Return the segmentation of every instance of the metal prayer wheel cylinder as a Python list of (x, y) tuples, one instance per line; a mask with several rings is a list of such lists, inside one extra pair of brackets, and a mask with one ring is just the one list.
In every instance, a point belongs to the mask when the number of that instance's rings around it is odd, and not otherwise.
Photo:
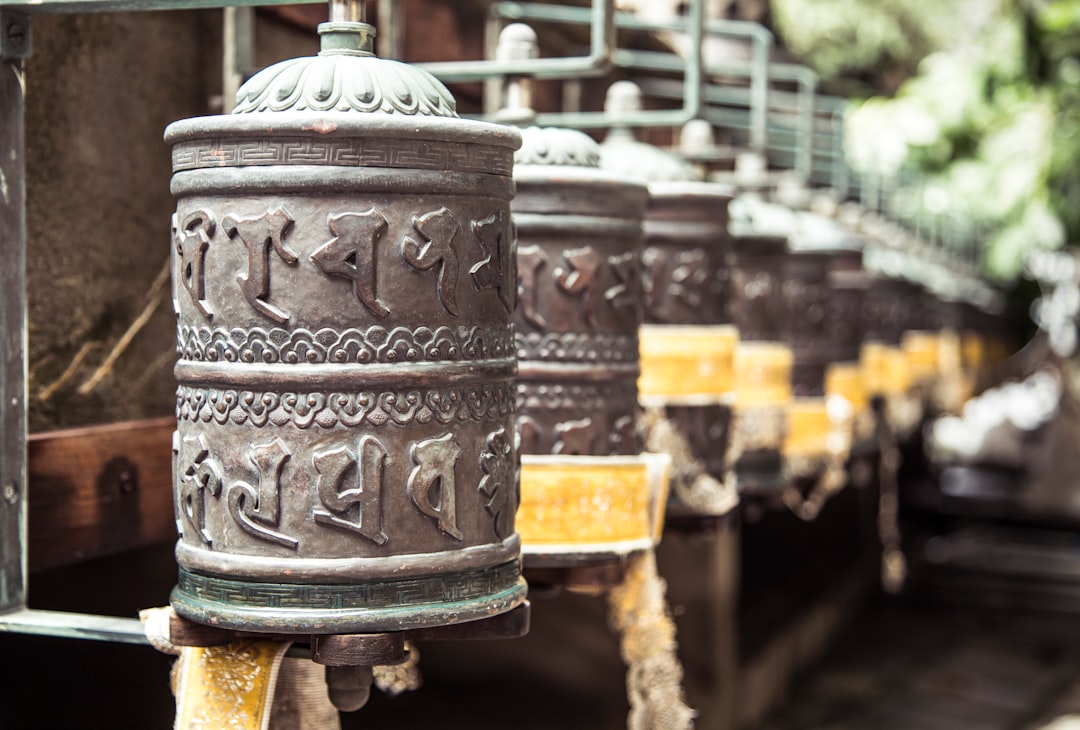
[(703, 467), (712, 477), (724, 477), (733, 380), (734, 350), (739, 335), (731, 325), (727, 304), (728, 241), (728, 208), (733, 190), (720, 184), (699, 182), (693, 167), (675, 155), (637, 140), (632, 131), (618, 122), (624, 113), (641, 109), (641, 91), (631, 82), (616, 82), (609, 89), (604, 110), (615, 122), (601, 146), (601, 165), (611, 173), (648, 183), (649, 200), (645, 216), (644, 283), (645, 310), (641, 336), (641, 361), (640, 400), (653, 417), (666, 418), (689, 449), (692, 465), (673, 474), (668, 517), (720, 515), (734, 506), (713, 493), (692, 495), (690, 471)]
[(514, 428), (514, 349), (512, 323), (517, 291), (515, 245), (510, 213), (513, 155), (521, 136), (509, 127), (456, 119), (454, 99), (427, 73), (370, 55), (373, 28), (359, 23), (333, 22), (319, 26), (324, 48), (320, 56), (283, 62), (259, 73), (241, 88), (233, 115), (180, 120), (165, 131), (173, 162), (172, 192), (177, 199), (173, 246), (174, 300), (178, 315), (177, 420), (174, 448), (180, 578), (171, 603), (182, 617), (231, 629), (296, 633), (363, 633), (431, 626), (482, 618), (511, 609), (525, 599), (514, 516), (518, 499), (518, 461)]
[(785, 261), (789, 250), (787, 237), (760, 231), (740, 223), (732, 226), (733, 251), (731, 268), (730, 305), (733, 322), (739, 331), (740, 341), (735, 353), (735, 405), (732, 418), (729, 452), (735, 463), (731, 464), (742, 491), (753, 485), (773, 486), (780, 483), (782, 463), (781, 452), (787, 429), (785, 409), (792, 398), (793, 349), (784, 340), (787, 314), (783, 281)]
[(732, 198), (732, 189), (717, 183), (685, 182), (652, 182), (649, 186), (649, 202), (644, 225), (646, 238), (643, 258), (645, 269), (645, 323), (667, 325), (725, 325), (731, 322), (729, 307), (729, 274), (730, 240), (728, 233), (728, 206)]
[(782, 287), (784, 261), (788, 250), (787, 237), (744, 230), (733, 231), (729, 298), (732, 321), (737, 328), (743, 341), (780, 341), (783, 337), (786, 312)]
[(642, 222), (647, 194), (646, 186), (625, 180), (599, 169), (596, 144), (585, 135), (568, 130), (529, 128), (523, 131), (526, 143), (516, 158), (515, 178), (518, 192), (512, 207), (518, 234), (519, 305), (515, 317), (519, 370), (517, 383), (518, 419), (523, 454), (616, 455), (640, 454), (642, 443), (636, 428), (639, 364), (638, 335), (643, 297), (641, 270)]
[(782, 290), (785, 309), (784, 326), (784, 339), (793, 350), (792, 386), (795, 396), (814, 396), (823, 394), (825, 368), (830, 358), (828, 333), (831, 292), (829, 286), (829, 252), (821, 250), (791, 250), (784, 261), (784, 275)]
[(599, 169), (597, 144), (579, 131), (530, 127), (522, 130), (524, 143), (514, 160), (518, 193), (511, 205), (518, 233), (519, 303), (515, 317), (519, 372), (517, 382), (517, 422), (522, 444), (522, 503), (518, 522), (528, 569), (573, 568), (606, 563), (651, 546), (658, 537), (667, 488), (666, 461), (644, 453), (638, 425), (637, 380), (639, 373), (638, 332), (642, 314), (641, 244), (647, 188)]
[(643, 376), (641, 386), (644, 403), (664, 402), (667, 417), (680, 427), (692, 450), (713, 476), (724, 474), (731, 399), (734, 383), (734, 351), (739, 335), (732, 323), (728, 306), (730, 239), (728, 232), (728, 208), (733, 191), (722, 184), (687, 181), (656, 181), (649, 184), (649, 203), (645, 220), (644, 280), (645, 284), (645, 325), (642, 330)]
[[(647, 187), (600, 169), (598, 144), (576, 130), (523, 126), (523, 144), (514, 157), (517, 194), (511, 206), (518, 235), (519, 305), (514, 318), (519, 369), (517, 381), (518, 428), (522, 446), (521, 508), (518, 517), (526, 566), (538, 579), (573, 585), (584, 569), (619, 565), (627, 554), (651, 547), (658, 538), (667, 487), (667, 459), (642, 452), (638, 420), (639, 339), (643, 298), (641, 260)], [(536, 57), (536, 36), (529, 27), (515, 23), (502, 31), (496, 57), (504, 61)], [(505, 98), (528, 100), (530, 79), (508, 79)], [(526, 126), (533, 120), (532, 110), (520, 105), (503, 109), (499, 114)]]

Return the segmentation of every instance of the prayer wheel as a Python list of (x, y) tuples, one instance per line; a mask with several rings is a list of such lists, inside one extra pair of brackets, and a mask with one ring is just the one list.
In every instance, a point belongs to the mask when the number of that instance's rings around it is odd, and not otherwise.
[[(519, 300), (515, 318), (516, 345), (519, 367), (517, 382), (517, 421), (522, 453), (521, 508), (517, 517), (529, 579), (569, 584), (584, 573), (567, 571), (613, 564), (635, 551), (653, 547), (662, 518), (667, 485), (665, 460), (642, 453), (637, 404), (639, 367), (638, 337), (643, 301), (641, 270), (642, 225), (647, 193), (646, 186), (600, 169), (598, 144), (584, 133), (568, 129), (536, 127), (529, 103), (531, 79), (510, 78), (499, 118), (520, 125), (523, 143), (515, 155), (514, 177), (518, 190), (511, 207), (518, 237)], [(536, 57), (536, 34), (527, 26), (515, 23), (502, 30), (496, 58), (511, 61)]]
[[(730, 239), (728, 232), (728, 205), (733, 197), (730, 186), (698, 181), (693, 167), (679, 157), (636, 139), (631, 131), (619, 123), (620, 118), (641, 108), (641, 92), (632, 82), (618, 82), (610, 87), (605, 110), (615, 123), (601, 147), (601, 165), (613, 173), (648, 183), (648, 203), (644, 223), (644, 323), (641, 329), (642, 377), (640, 383), (640, 401), (674, 425), (694, 457), (712, 477), (724, 478), (734, 374), (734, 353), (739, 333), (731, 324), (728, 302)], [(715, 499), (718, 495), (692, 494), (688, 484), (691, 479), (676, 468), (668, 508), (669, 519), (727, 512), (732, 501)]]
[(517, 296), (515, 236), (511, 218), (513, 155), (521, 135), (510, 127), (459, 119), (450, 93), (427, 72), (372, 56), (373, 27), (333, 15), (320, 28), (322, 51), (315, 57), (289, 60), (263, 70), (241, 87), (233, 114), (184, 120), (170, 125), (164, 137), (172, 147), (174, 216), (173, 265), (179, 359), (175, 456), (175, 495), (180, 575), (171, 605), (185, 619), (236, 630), (321, 634), (397, 631), (471, 621), (509, 611), (525, 599), (515, 521), (519, 466), (514, 425), (516, 364), (512, 322)]
[(731, 430), (729, 454), (733, 461), (731, 465), (741, 492), (760, 487), (769, 490), (783, 485), (781, 450), (787, 438), (786, 410), (792, 399), (793, 349), (784, 341), (786, 309), (783, 284), (784, 264), (789, 249), (787, 237), (759, 229), (746, 220), (732, 223), (733, 247), (730, 298), (733, 321), (740, 334), (740, 343), (736, 350), (735, 399)]

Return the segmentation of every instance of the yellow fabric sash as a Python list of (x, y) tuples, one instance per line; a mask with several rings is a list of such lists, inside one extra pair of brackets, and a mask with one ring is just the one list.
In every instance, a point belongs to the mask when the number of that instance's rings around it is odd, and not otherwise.
[(731, 326), (700, 326), (644, 325), (639, 330), (641, 373), (639, 384), (639, 397), (642, 402), (651, 405), (674, 404), (692, 404), (703, 397), (712, 401), (729, 396), (734, 386), (734, 354), (738, 341), (738, 330)]
[(176, 693), (177, 703), (176, 730), (265, 730), (268, 726), (276, 681), (281, 662), (291, 642), (274, 641), (263, 639), (243, 639), (218, 647), (184, 647), (176, 671)]
[(597, 456), (523, 455), (521, 471), (521, 501), (516, 519), (525, 554), (570, 551), (584, 547), (590, 550), (600, 549), (623, 553), (651, 546), (659, 541), (667, 496), (670, 459), (667, 455), (645, 453), (637, 456)]
[(778, 342), (739, 342), (735, 350), (734, 363), (735, 385), (735, 405), (737, 409), (752, 407), (788, 404), (792, 397), (791, 375), (794, 359), (793, 352), (789, 346)]

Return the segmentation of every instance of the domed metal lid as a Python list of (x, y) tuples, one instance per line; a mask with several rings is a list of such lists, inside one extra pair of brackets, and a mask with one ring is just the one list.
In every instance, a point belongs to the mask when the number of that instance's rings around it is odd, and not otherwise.
[(600, 168), (600, 152), (599, 145), (587, 135), (579, 131), (561, 128), (545, 128), (531, 126), (521, 130), (522, 136), (522, 147), (516, 151), (514, 158), (515, 166), (534, 165)]
[(331, 17), (330, 22), (320, 24), (321, 50), (317, 56), (287, 60), (261, 70), (238, 89), (234, 114), (265, 112), (308, 111), (321, 113), (333, 111), (416, 116), (457, 117), (456, 102), (446, 87), (427, 71), (396, 61), (376, 58), (373, 51), (375, 28), (367, 23)]

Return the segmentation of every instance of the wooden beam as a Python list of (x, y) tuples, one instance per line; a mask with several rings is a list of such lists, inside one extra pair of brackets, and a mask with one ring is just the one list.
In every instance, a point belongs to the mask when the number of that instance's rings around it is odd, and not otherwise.
[(28, 446), (29, 489), (29, 560), (31, 573), (174, 540), (176, 533), (171, 484), (172, 480), (171, 434), (175, 427), (175, 418), (164, 418), (66, 430), (30, 435)]

